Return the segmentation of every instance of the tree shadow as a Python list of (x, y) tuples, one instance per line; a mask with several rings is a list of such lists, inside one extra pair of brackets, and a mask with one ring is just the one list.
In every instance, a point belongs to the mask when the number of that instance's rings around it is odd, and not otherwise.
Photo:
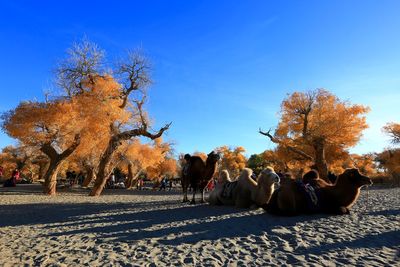
[(377, 216), (381, 215), (386, 216), (395, 216), (400, 215), (400, 209), (393, 209), (391, 210), (382, 210), (367, 212), (366, 214), (368, 215)]
[[(296, 242), (293, 227), (301, 223), (317, 228), (321, 224), (327, 224), (323, 220), (331, 220), (328, 215), (317, 215), (290, 217), (280, 217), (267, 214), (260, 210), (247, 210), (226, 206), (194, 205), (181, 204), (176, 199), (172, 200), (151, 201), (136, 203), (125, 202), (121, 203), (67, 203), (3, 205), (0, 210), (0, 227), (30, 225), (38, 225), (46, 231), (38, 236), (51, 237), (95, 234), (97, 243), (134, 243), (144, 239), (156, 238), (159, 243), (164, 245), (175, 246), (183, 244), (195, 244), (202, 240), (208, 240), (212, 241), (227, 238), (244, 238), (264, 235), (278, 243), (272, 250), (279, 250), (279, 242)], [(398, 229), (386, 232), (368, 234), (353, 240), (328, 243), (323, 240), (319, 245), (307, 248), (297, 247), (295, 243), (290, 245), (295, 248), (293, 254), (320, 254), (335, 250), (341, 250), (347, 248), (359, 248), (378, 249), (384, 246), (394, 248), (399, 247), (400, 233)], [(400, 216), (400, 209), (393, 209), (368, 212), (372, 220), (377, 216)], [(159, 192), (143, 191), (133, 191), (144, 196), (151, 194), (159, 195)], [(276, 228), (286, 228), (287, 233), (275, 232)], [(334, 223), (342, 221), (339, 216), (335, 218)]]
[(303, 254), (311, 254), (320, 255), (320, 254), (335, 250), (341, 250), (347, 248), (353, 249), (368, 248), (396, 247), (400, 248), (400, 230), (396, 229), (396, 230), (389, 231), (381, 233), (372, 233), (355, 240), (337, 242), (329, 244), (325, 244), (309, 248), (302, 248), (295, 251)]
[[(158, 207), (168, 205), (176, 204), (177, 200), (164, 201), (152, 201), (141, 203), (73, 203), (51, 203), (49, 204), (43, 203), (2, 205), (0, 211), (1, 220), (0, 221), (0, 227), (25, 225), (46, 224), (56, 224), (73, 223), (80, 224), (85, 222), (85, 217), (95, 216), (102, 217), (98, 214), (107, 213), (113, 213), (126, 212), (132, 210), (141, 208), (146, 209), (150, 207)], [(111, 215), (108, 220), (114, 219)]]
[[(58, 231), (66, 223), (54, 224), (45, 227), (57, 230), (46, 236), (48, 237), (70, 235), (83, 235), (96, 233), (98, 243), (107, 242), (134, 242), (148, 238), (159, 238), (159, 242), (166, 245), (177, 245), (185, 243), (193, 244), (201, 240), (213, 240), (224, 238), (241, 237), (251, 235), (259, 235), (271, 228), (278, 226), (283, 227), (295, 226), (299, 222), (317, 220), (323, 216), (278, 217), (269, 215), (260, 210), (256, 211), (252, 211), (223, 206), (211, 206), (207, 205), (187, 206), (178, 205), (175, 203), (163, 204), (152, 210), (146, 210), (138, 211), (139, 206), (132, 210), (124, 206), (124, 212), (120, 214), (115, 214), (114, 210), (109, 209), (107, 212), (113, 211), (114, 214), (106, 214), (95, 218), (85, 219), (79, 219), (66, 224), (69, 226), (79, 226), (79, 229), (68, 230), (63, 232)], [(147, 209), (153, 208), (162, 203), (149, 203), (148, 207), (142, 206)]]

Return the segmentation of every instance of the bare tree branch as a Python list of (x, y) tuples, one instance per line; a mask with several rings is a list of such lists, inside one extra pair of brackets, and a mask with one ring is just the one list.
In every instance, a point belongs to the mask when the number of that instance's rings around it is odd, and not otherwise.
[(259, 132), (259, 133), (265, 136), (266, 136), (274, 143), (281, 145), (291, 151), (301, 156), (305, 159), (309, 160), (314, 161), (314, 158), (306, 153), (300, 150), (281, 141), (270, 134), (271, 129), (270, 129), (266, 132), (262, 131), (260, 127)]
[(99, 48), (96, 44), (91, 42), (85, 38), (79, 43), (75, 43), (67, 52), (69, 56), (59, 64), (56, 70), (57, 82), (58, 86), (62, 88), (66, 93), (68, 97), (72, 97), (74, 95), (83, 93), (85, 90), (84, 82), (93, 82), (93, 78), (101, 73), (101, 69), (103, 64), (104, 55), (104, 51)]
[(147, 126), (145, 129), (144, 127), (126, 131), (119, 134), (115, 137), (117, 141), (118, 140), (127, 140), (133, 138), (131, 137), (140, 136), (147, 137), (153, 140), (160, 137), (166, 130), (168, 130), (172, 123), (173, 122), (170, 122), (163, 127), (159, 129), (159, 131), (155, 133), (151, 133), (147, 130)]
[(123, 87), (122, 93), (121, 95), (122, 103), (120, 107), (123, 108), (127, 105), (129, 95), (134, 91), (137, 91), (144, 88), (151, 83), (150, 74), (149, 76), (150, 68), (150, 64), (147, 58), (138, 50), (134, 51), (128, 51), (127, 57), (124, 61), (120, 63), (118, 68), (115, 73), (120, 76), (120, 81)]

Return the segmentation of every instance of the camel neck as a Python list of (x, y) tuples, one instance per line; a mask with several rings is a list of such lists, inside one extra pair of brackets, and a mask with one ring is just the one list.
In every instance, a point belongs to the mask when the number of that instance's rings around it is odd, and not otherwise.
[(208, 161), (206, 161), (205, 173), (206, 177), (210, 177), (209, 176), (211, 177), (214, 173), (216, 169), (216, 165), (215, 163), (211, 163)]
[(344, 182), (338, 181), (331, 189), (339, 203), (337, 203), (341, 206), (347, 207), (351, 206), (354, 203), (358, 196), (360, 192), (360, 188), (356, 187), (353, 187), (355, 186)]

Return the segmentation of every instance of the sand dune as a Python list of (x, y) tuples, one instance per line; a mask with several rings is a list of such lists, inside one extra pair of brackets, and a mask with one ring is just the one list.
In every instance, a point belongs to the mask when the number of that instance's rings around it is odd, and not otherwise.
[(353, 208), (351, 215), (339, 216), (322, 216), (278, 217), (266, 214), (262, 209), (254, 210), (244, 210), (227, 207), (200, 205), (192, 206), (180, 203), (181, 195), (177, 192), (164, 192), (113, 190), (107, 190), (103, 196), (96, 198), (86, 196), (87, 192), (81, 189), (74, 189), (70, 192), (62, 192), (53, 198), (41, 195), (39, 185), (22, 185), (16, 188), (0, 188), (0, 249), (1, 253), (0, 266), (38, 265), (43, 266), (172, 266), (225, 266), (265, 266), (269, 265), (324, 266), (348, 265), (369, 266), (399, 266), (400, 258), (400, 188), (369, 190), (368, 201), (366, 191), (363, 191), (358, 202)]

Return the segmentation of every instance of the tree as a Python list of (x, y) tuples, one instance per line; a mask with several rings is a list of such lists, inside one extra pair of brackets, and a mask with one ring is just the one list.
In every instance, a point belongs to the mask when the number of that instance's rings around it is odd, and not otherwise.
[[(94, 44), (84, 40), (81, 44), (76, 44), (69, 51), (69, 57), (61, 63), (58, 69), (59, 84), (68, 93), (66, 94), (72, 98), (93, 92), (97, 92), (98, 88), (105, 88), (100, 98), (106, 109), (98, 109), (93, 114), (94, 120), (98, 121), (97, 116), (101, 115), (104, 119), (102, 125), (108, 128), (107, 133), (107, 145), (101, 153), (97, 170), (95, 183), (90, 195), (95, 196), (100, 195), (105, 185), (107, 178), (112, 170), (112, 162), (114, 153), (123, 143), (140, 136), (149, 138), (153, 140), (159, 138), (170, 127), (170, 123), (165, 125), (155, 132), (151, 130), (148, 117), (144, 109), (144, 106), (147, 94), (145, 89), (150, 83), (149, 71), (150, 67), (146, 58), (140, 52), (129, 52), (127, 58), (119, 63), (114, 71), (114, 75), (101, 73), (104, 65), (103, 58), (104, 53)], [(112, 85), (114, 82), (116, 86)]]
[(383, 127), (383, 131), (387, 133), (391, 138), (391, 142), (394, 144), (400, 144), (400, 124), (396, 123), (388, 123)]
[(58, 169), (61, 163), (76, 149), (80, 142), (80, 132), (84, 124), (80, 118), (79, 110), (74, 101), (62, 99), (46, 102), (36, 102), (32, 101), (26, 102), (22, 102), (14, 109), (2, 115), (3, 122), (2, 126), (4, 131), (10, 136), (19, 140), (25, 145), (40, 149), (49, 159), (49, 165), (44, 178), (45, 179), (44, 190), (45, 194), (54, 195), (56, 192), (56, 185)]
[(155, 179), (159, 179), (163, 176), (165, 176), (174, 177), (177, 173), (177, 163), (175, 159), (167, 157), (166, 156), (163, 160), (156, 165), (147, 167), (146, 169), (147, 177)]
[[(388, 148), (382, 152), (377, 154), (375, 159), (378, 163), (380, 168), (384, 169), (386, 173), (391, 175), (393, 179), (395, 184), (400, 185), (400, 148)], [(394, 144), (400, 144), (400, 124), (396, 123), (388, 123), (383, 127), (383, 131), (387, 133), (391, 138), (391, 142)]]
[(45, 157), (38, 149), (18, 143), (15, 147), (13, 146), (8, 146), (3, 149), (0, 155), (0, 164), (5, 168), (8, 175), (11, 175), (13, 169), (18, 169), (23, 177), (28, 177), (33, 180), (36, 175), (40, 173), (40, 168), (37, 163), (38, 159)]
[(273, 142), (291, 151), (304, 160), (312, 161), (314, 165), (313, 168), (317, 169), (322, 178), (327, 179), (328, 172), (327, 155), (327, 150), (339, 152), (338, 154), (357, 144), (362, 135), (362, 131), (368, 127), (366, 123), (365, 115), (370, 108), (361, 105), (351, 104), (346, 101), (342, 101), (329, 92), (323, 89), (318, 89), (304, 93), (302, 92), (296, 92), (290, 95), (282, 102), (281, 109), (281, 118), (274, 135), (270, 135), (270, 131), (264, 132), (259, 129), (259, 133), (266, 136)]
[(244, 154), (245, 150), (243, 147), (239, 146), (240, 147), (231, 148), (227, 146), (224, 146), (217, 148), (216, 151), (221, 154), (221, 158), (220, 162), (219, 167), (220, 170), (224, 169), (228, 170), (228, 171), (232, 177), (237, 177), (240, 173), (245, 167), (246, 166), (247, 160)]
[(153, 168), (156, 173), (157, 171), (157, 166), (165, 159), (165, 155), (169, 154), (170, 148), (170, 144), (166, 143), (163, 143), (161, 137), (152, 142), (152, 144), (142, 144), (139, 139), (135, 139), (130, 142), (125, 150), (121, 153), (123, 160), (121, 163), (124, 168), (128, 170), (128, 178), (126, 182), (126, 188), (130, 188), (135, 185), (140, 174), (144, 173)]
[(362, 173), (368, 176), (376, 175), (377, 171), (377, 167), (375, 163), (375, 155), (371, 153), (367, 154), (360, 155), (356, 154), (351, 154), (350, 156), (353, 163), (353, 164), (354, 165), (349, 167), (354, 167), (359, 169)]
[[(400, 166), (400, 148), (396, 148), (394, 149), (387, 149), (380, 153), (376, 154), (375, 160), (378, 164), (379, 168), (384, 169), (385, 173), (390, 174), (393, 176), (393, 174), (399, 170)], [(400, 180), (397, 181), (400, 182)]]
[(262, 156), (262, 154), (252, 154), (249, 158), (247, 162), (247, 167), (252, 169), (254, 173), (258, 175), (266, 166), (266, 162)]

